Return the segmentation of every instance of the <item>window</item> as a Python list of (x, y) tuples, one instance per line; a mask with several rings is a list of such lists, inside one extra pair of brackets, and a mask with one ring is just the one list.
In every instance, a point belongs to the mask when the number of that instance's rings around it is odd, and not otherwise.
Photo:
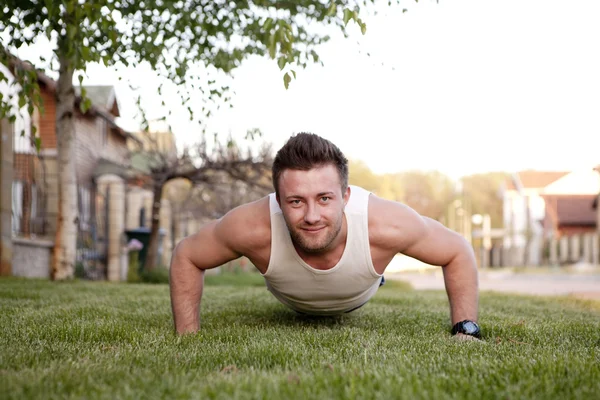
[(145, 227), (146, 214), (146, 210), (145, 207), (142, 207), (139, 212), (139, 227)]
[(21, 224), (23, 213), (23, 183), (20, 181), (13, 181), (12, 186), (12, 231), (15, 233), (21, 233)]
[(27, 108), (25, 106), (17, 116), (16, 114), (16, 119), (14, 123), (14, 141), (13, 146), (14, 152), (19, 153), (32, 153), (34, 149), (31, 138), (31, 118), (27, 112)]
[(89, 188), (83, 186), (79, 186), (78, 190), (79, 198), (79, 213), (80, 227), (82, 230), (86, 230), (89, 228), (91, 216), (91, 207), (90, 192)]

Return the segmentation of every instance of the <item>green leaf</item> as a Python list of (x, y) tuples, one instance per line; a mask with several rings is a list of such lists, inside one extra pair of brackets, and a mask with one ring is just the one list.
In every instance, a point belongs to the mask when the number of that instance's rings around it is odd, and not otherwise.
[(37, 151), (39, 152), (41, 148), (41, 138), (39, 137), (35, 137), (34, 140), (35, 146)]
[(264, 31), (269, 32), (271, 28), (273, 23), (273, 19), (269, 17), (270, 18), (267, 18), (263, 26)]
[(284, 68), (287, 62), (287, 61), (286, 57), (282, 56), (278, 59), (278, 65), (281, 71)]
[(85, 114), (90, 108), (92, 104), (91, 105), (91, 101), (89, 98), (85, 98), (81, 103), (80, 101), (80, 108), (81, 112)]
[(22, 94), (19, 96), (19, 100), (18, 103), (19, 109), (23, 108), (25, 105), (27, 100), (24, 94)]
[(350, 11), (352, 10), (345, 8), (343, 14), (343, 21), (345, 25), (347, 25), (349, 21), (349, 20), (353, 18), (353, 11)]
[(290, 70), (291, 74), (292, 73), (294, 77), (295, 80), (296, 78), (296, 72), (294, 70)]
[(335, 1), (332, 1), (327, 11), (327, 16), (331, 16), (335, 15), (337, 10), (337, 5), (336, 7)]
[(284, 85), (286, 89), (287, 90), (289, 86), (290, 81), (291, 83), (291, 78), (289, 74), (287, 73), (285, 73), (283, 78), (284, 82)]
[(274, 59), (276, 55), (276, 49), (275, 34), (271, 34), (269, 38), (269, 54), (272, 59)]

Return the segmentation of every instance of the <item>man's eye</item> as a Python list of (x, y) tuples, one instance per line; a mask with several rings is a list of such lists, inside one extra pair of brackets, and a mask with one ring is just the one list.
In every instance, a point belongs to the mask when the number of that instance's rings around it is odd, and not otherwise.
[(327, 202), (330, 198), (325, 196), (323, 197), (321, 197), (321, 199), (323, 202)]
[(300, 204), (300, 200), (293, 200), (290, 202), (294, 205), (298, 205)]

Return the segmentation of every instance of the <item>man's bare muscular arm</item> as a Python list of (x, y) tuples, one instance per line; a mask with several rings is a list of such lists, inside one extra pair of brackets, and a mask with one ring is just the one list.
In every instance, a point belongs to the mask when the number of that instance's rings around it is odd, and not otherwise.
[[(175, 330), (179, 334), (198, 332), (199, 326), (199, 309), (203, 288), (204, 270), (215, 268), (227, 262), (243, 256), (248, 256), (263, 248), (270, 240), (268, 197), (233, 209), (223, 217), (205, 225), (196, 233), (180, 241), (173, 252), (170, 268), (170, 290), (172, 310)], [(265, 225), (265, 215), (267, 219)]]
[(475, 256), (471, 246), (461, 235), (445, 227), (435, 220), (420, 215), (409, 207), (399, 203), (385, 200), (372, 195), (369, 208), (370, 220), (369, 227), (374, 245), (379, 248), (412, 257), (425, 263), (442, 267), (444, 276), (446, 291), (449, 299), (451, 324), (467, 319), (477, 321), (478, 315), (478, 273)]

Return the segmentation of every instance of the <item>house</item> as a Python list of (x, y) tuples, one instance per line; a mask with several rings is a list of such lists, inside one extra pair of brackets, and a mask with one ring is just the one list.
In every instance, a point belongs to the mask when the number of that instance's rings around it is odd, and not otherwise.
[[(129, 142), (138, 140), (116, 124), (120, 111), (114, 88), (110, 86), (91, 86), (85, 88), (92, 105), (86, 112), (81, 112), (78, 106), (82, 99), (77, 88), (75, 114), (75, 148), (79, 217), (79, 234), (77, 240), (77, 268), (102, 279), (108, 271), (108, 279), (117, 280), (118, 268), (125, 212), (126, 181), (132, 176)], [(15, 124), (14, 134), (12, 202), (13, 262), (15, 275), (47, 277), (49, 273), (49, 259), (57, 224), (58, 202), (56, 112), (56, 82), (45, 74), (38, 72), (38, 79), (44, 111), (36, 110), (30, 115), (26, 115)], [(20, 135), (20, 127), (28, 131), (33, 125), (36, 129), (36, 136), (41, 139), (41, 148), (38, 154), (28, 139)], [(30, 65), (14, 57), (5, 70), (12, 72), (17, 68), (30, 69)], [(32, 254), (37, 254), (38, 259), (32, 259)]]
[(503, 257), (503, 264), (512, 266), (523, 265), (539, 265), (543, 262), (541, 249), (543, 244), (544, 230), (544, 221), (546, 213), (546, 204), (541, 194), (546, 187), (569, 173), (568, 171), (551, 171), (525, 170), (513, 174), (505, 183), (502, 190), (503, 202), (503, 217), (505, 234), (503, 241), (504, 252)]
[(547, 211), (544, 221), (545, 235), (549, 240), (551, 263), (574, 263), (579, 262), (594, 263), (598, 262), (598, 240), (597, 213), (594, 206), (600, 192), (600, 176), (592, 169), (586, 169), (571, 172), (563, 177), (544, 188), (541, 194), (544, 199)]
[(574, 171), (565, 176), (546, 187), (541, 194), (545, 201), (548, 210), (545, 221), (545, 229), (552, 235), (558, 237), (574, 234), (587, 233), (592, 233), (596, 231), (596, 212), (594, 208), (594, 203), (600, 192), (600, 177), (593, 169)]

